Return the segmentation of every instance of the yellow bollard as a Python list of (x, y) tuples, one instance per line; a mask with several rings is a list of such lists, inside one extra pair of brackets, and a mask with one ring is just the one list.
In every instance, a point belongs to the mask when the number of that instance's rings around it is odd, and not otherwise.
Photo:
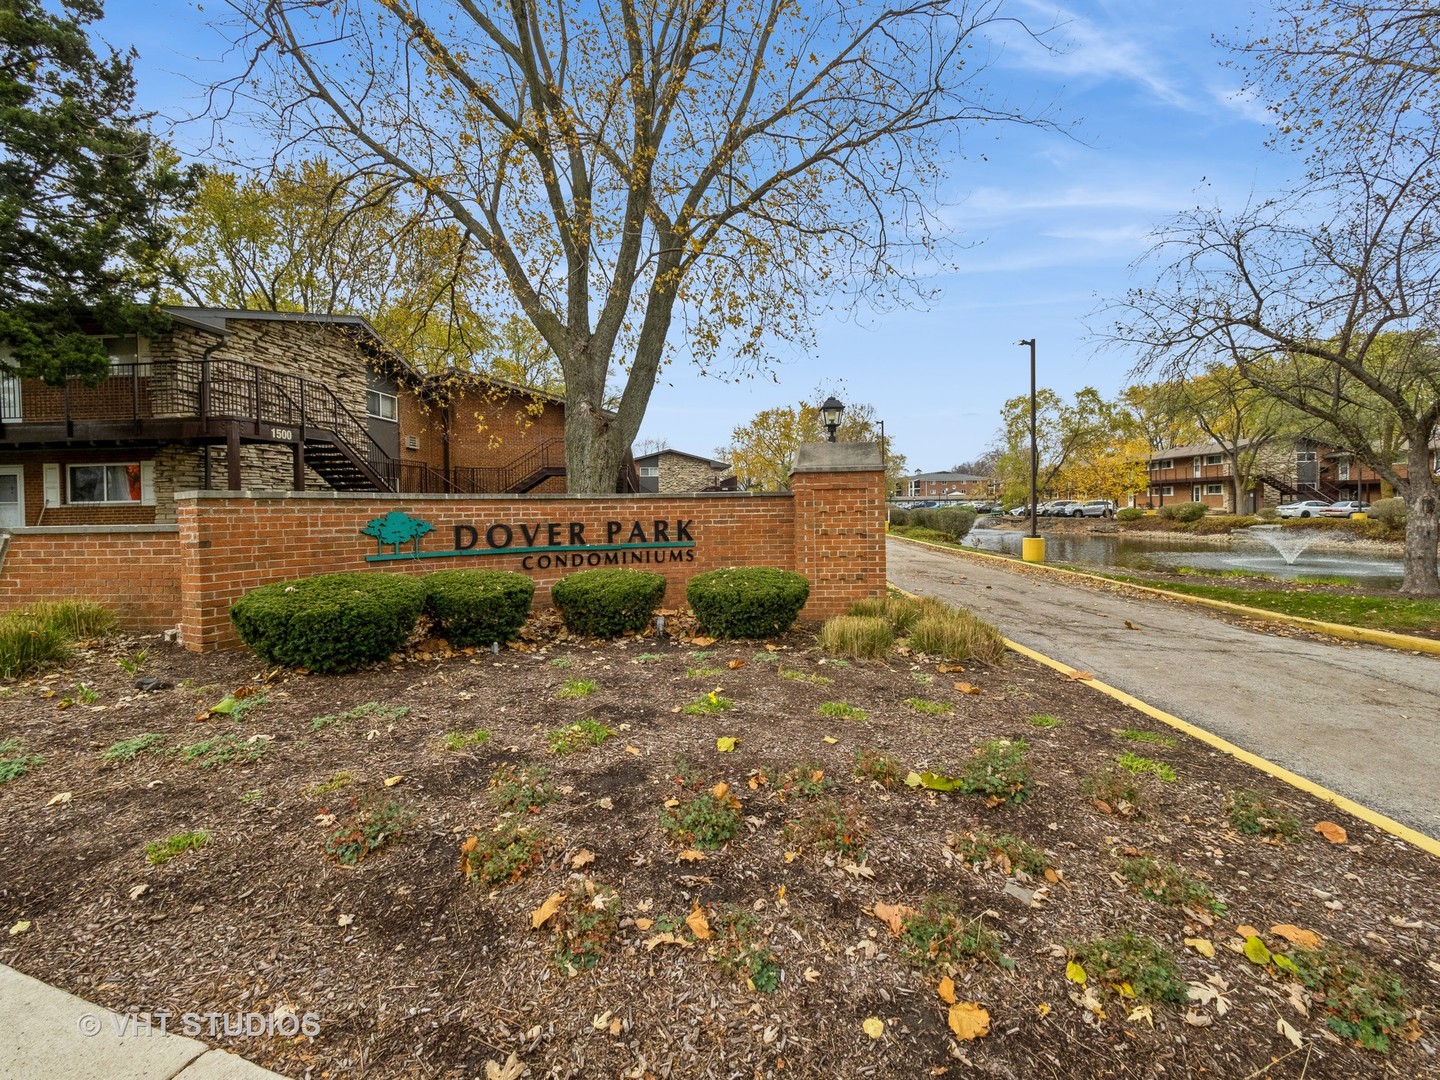
[(1361, 512), (1357, 512), (1351, 515), (1350, 519), (1353, 520), (1363, 521), (1368, 520), (1368, 514)]
[(1045, 537), (1022, 537), (1022, 561), (1033, 563), (1043, 563), (1045, 559)]

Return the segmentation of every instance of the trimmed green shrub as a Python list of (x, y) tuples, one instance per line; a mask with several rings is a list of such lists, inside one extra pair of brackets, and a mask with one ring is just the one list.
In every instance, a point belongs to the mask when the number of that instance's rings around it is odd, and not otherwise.
[(666, 580), (662, 575), (633, 569), (598, 569), (579, 572), (561, 579), (552, 586), (551, 595), (567, 629), (572, 633), (596, 637), (615, 637), (627, 631), (640, 632), (649, 625), (665, 594)]
[(968, 534), (976, 519), (976, 514), (972, 509), (964, 507), (941, 507), (939, 508), (921, 508), (911, 512), (908, 519), (908, 525), (944, 534), (946, 541), (957, 543)]
[(912, 511), (901, 508), (891, 508), (889, 512), (889, 523), (892, 528), (903, 527), (910, 524)]
[(789, 630), (808, 598), (810, 582), (802, 575), (792, 571), (768, 567), (734, 567), (709, 572), (692, 577), (687, 584), (686, 599), (695, 614), (704, 633), (721, 638), (761, 638), (778, 636)]
[(1198, 521), (1206, 515), (1208, 508), (1205, 504), (1197, 502), (1187, 502), (1164, 505), (1157, 510), (1157, 516), (1163, 519), (1184, 522), (1191, 522)]
[(535, 589), (533, 580), (515, 572), (488, 570), (450, 570), (430, 574), (421, 579), (426, 591), (425, 608), (435, 621), (440, 631), (454, 647), (482, 646), (514, 639), (528, 616)]
[(421, 580), (403, 574), (363, 572), (331, 574), (259, 587), (238, 599), (231, 609), (231, 621), (242, 641), (267, 662), (323, 673), (342, 673), (385, 659), (401, 647), (414, 628), (425, 602), (426, 588)]
[(1145, 513), (1142, 509), (1134, 507), (1118, 509), (1115, 514), (1115, 520), (1119, 522), (1135, 521), (1144, 517)]

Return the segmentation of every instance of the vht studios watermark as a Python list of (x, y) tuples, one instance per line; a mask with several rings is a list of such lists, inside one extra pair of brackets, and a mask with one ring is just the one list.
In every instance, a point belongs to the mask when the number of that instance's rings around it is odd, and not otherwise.
[(100, 1035), (108, 1029), (118, 1038), (140, 1038), (177, 1033), (188, 1037), (230, 1038), (271, 1036), (292, 1037), (300, 1035), (315, 1037), (320, 1032), (320, 1017), (310, 1012), (299, 1014), (283, 1009), (272, 1013), (245, 1013), (195, 1012), (175, 1013), (165, 1009), (139, 1013), (81, 1014), (76, 1023), (78, 1033), (87, 1038)]

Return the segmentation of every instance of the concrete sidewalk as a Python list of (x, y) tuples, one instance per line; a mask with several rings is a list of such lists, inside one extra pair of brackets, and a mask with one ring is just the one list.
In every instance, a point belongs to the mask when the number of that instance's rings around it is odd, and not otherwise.
[(134, 1024), (134, 1018), (116, 1014), (25, 975), (5, 965), (0, 965), (0, 1076), (8, 1080), (218, 1080), (285, 1080), (237, 1056), (173, 1032), (182, 1028), (180, 1018), (170, 1018), (171, 1033), (161, 1033), (157, 1020), (148, 1032)]

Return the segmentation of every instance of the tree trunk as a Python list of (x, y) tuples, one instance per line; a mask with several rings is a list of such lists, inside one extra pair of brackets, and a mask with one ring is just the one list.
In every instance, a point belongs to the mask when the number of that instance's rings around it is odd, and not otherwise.
[(1411, 438), (1407, 456), (1408, 474), (1405, 495), (1407, 512), (1404, 553), (1404, 579), (1400, 594), (1417, 597), (1440, 597), (1440, 576), (1437, 572), (1437, 540), (1440, 536), (1440, 524), (1437, 520), (1437, 494), (1434, 479), (1429, 468), (1427, 440)]
[(566, 491), (572, 494), (602, 494), (616, 492), (620, 468), (627, 447), (620, 444), (618, 426), (604, 415), (597, 402), (583, 399), (579, 401), (567, 400), (565, 423)]

